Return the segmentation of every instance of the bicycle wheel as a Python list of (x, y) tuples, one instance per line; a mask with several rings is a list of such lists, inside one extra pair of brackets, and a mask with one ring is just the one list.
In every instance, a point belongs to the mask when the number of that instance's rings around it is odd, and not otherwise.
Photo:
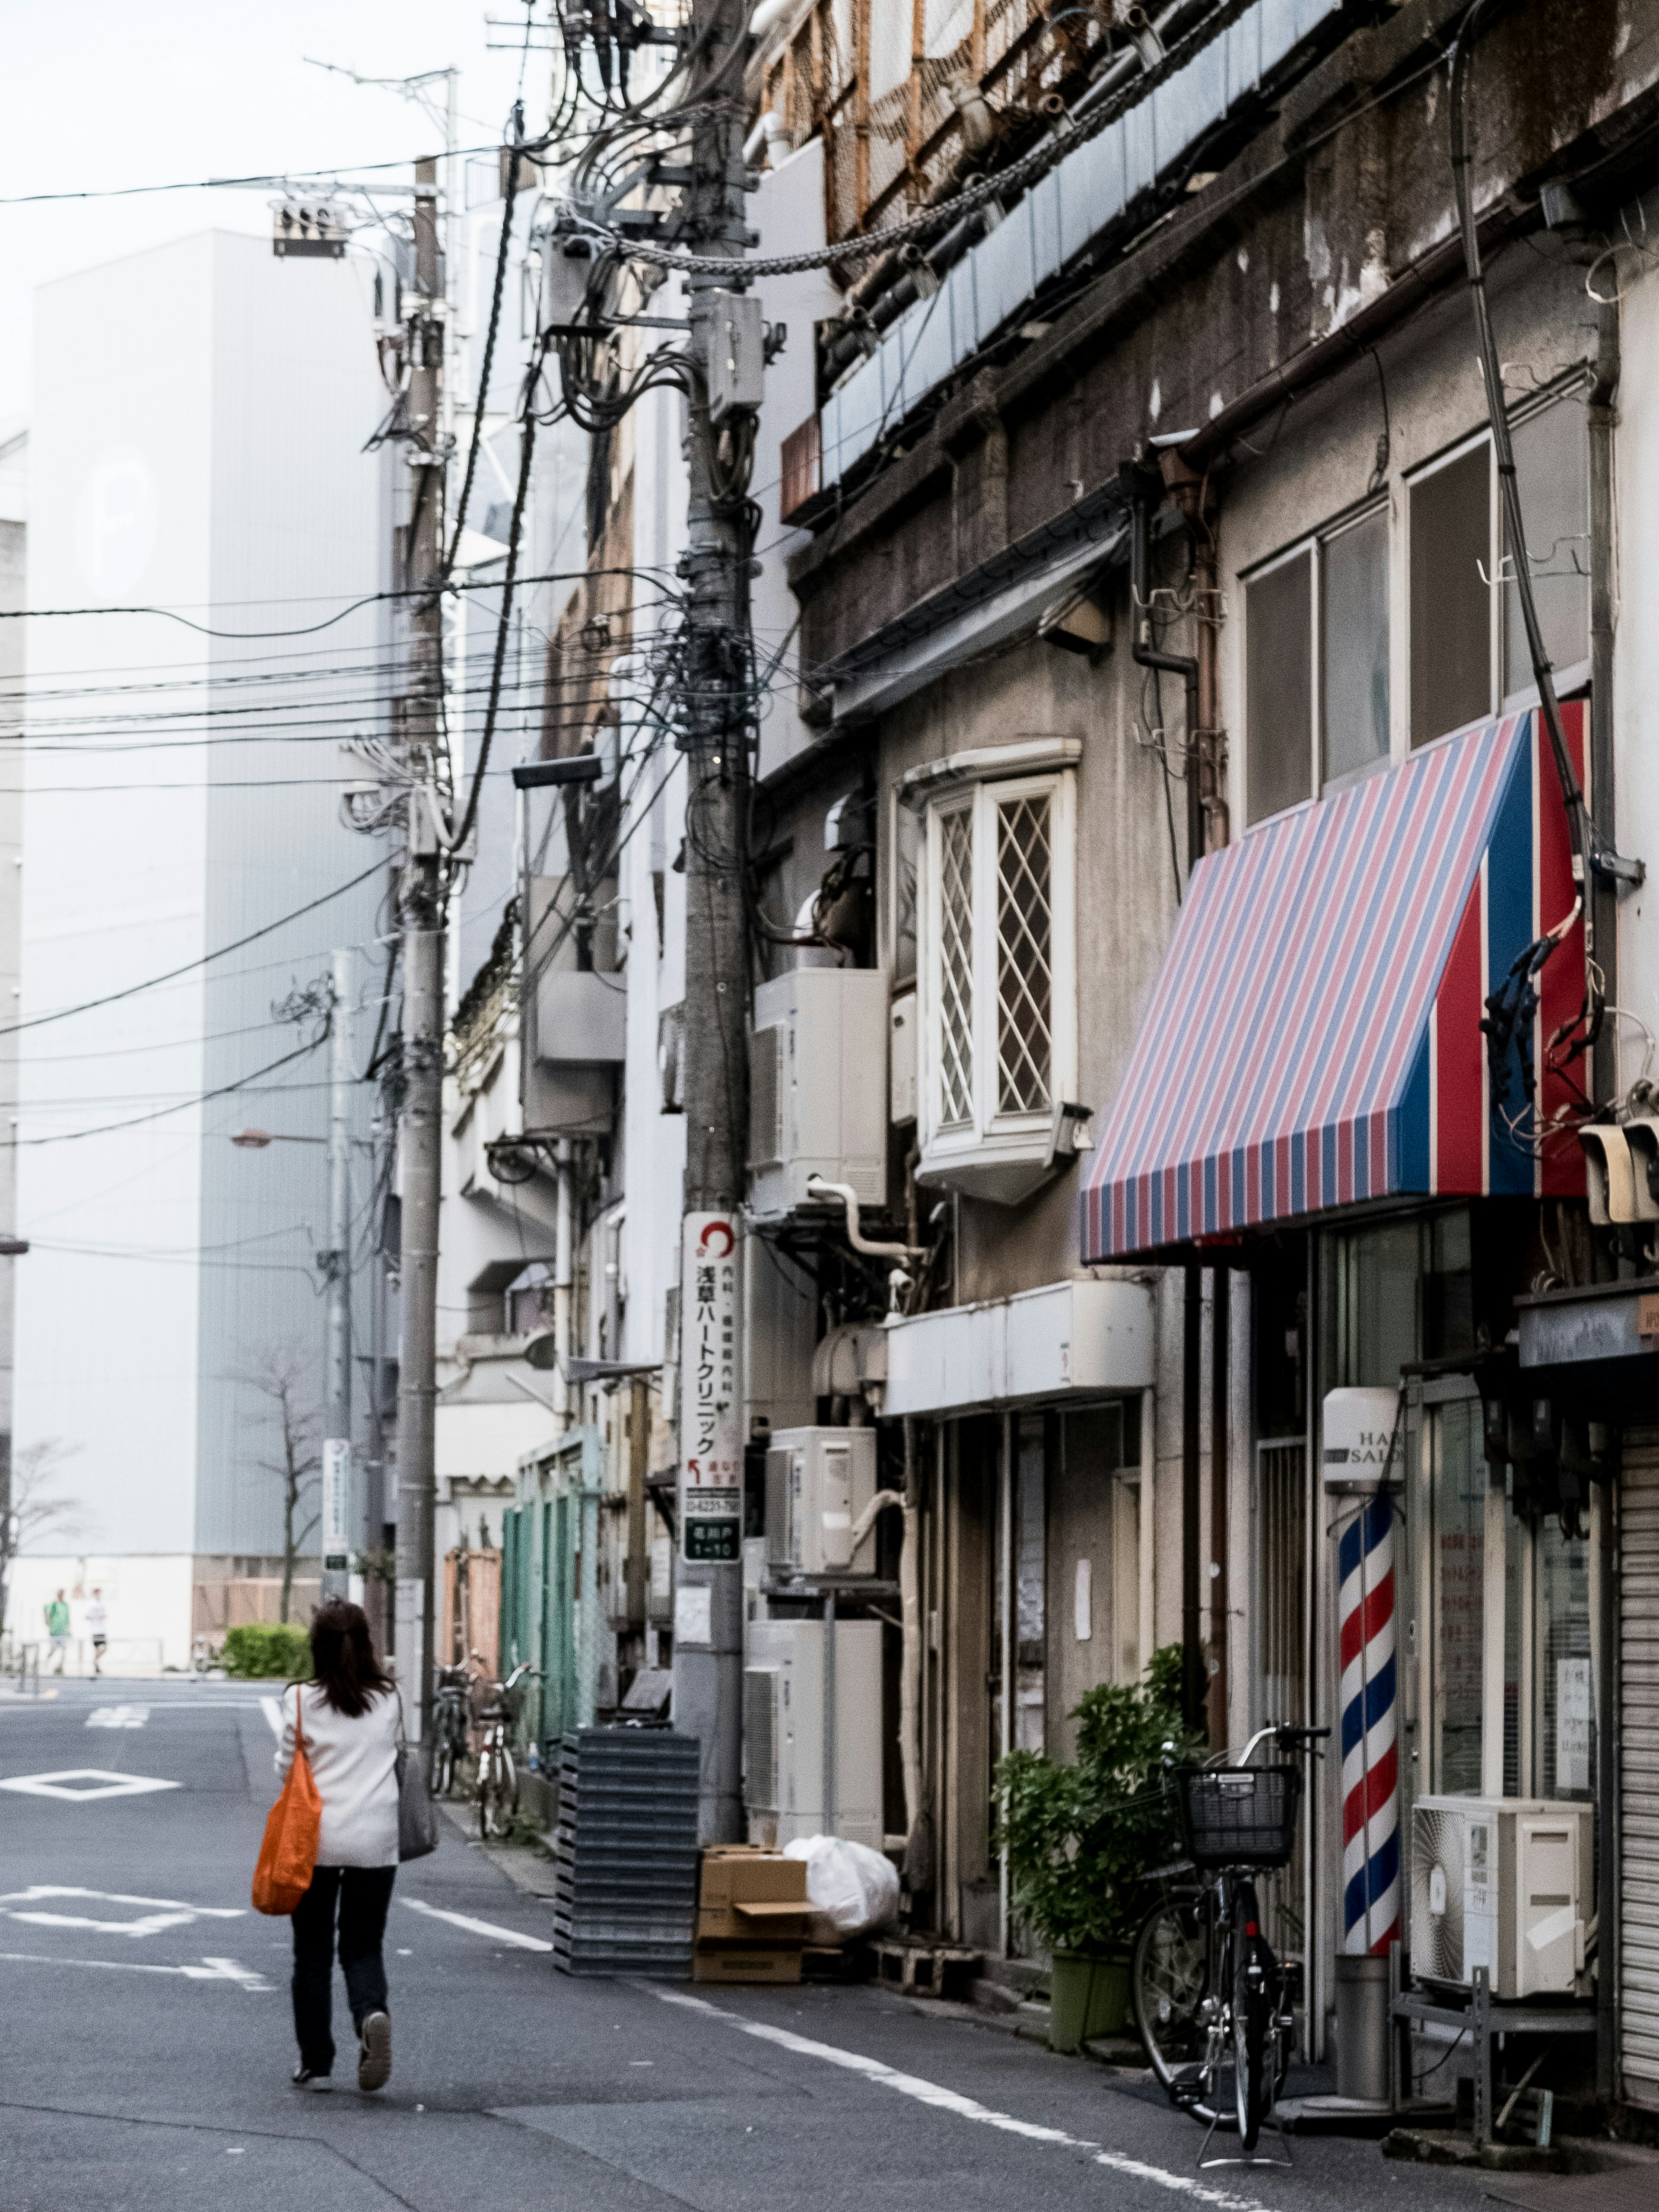
[(1132, 1997), (1141, 2039), (1155, 2077), (1194, 2116), (1208, 2123), (1216, 2116), (1211, 2105), (1198, 2100), (1198, 2072), (1206, 2055), (1207, 2028), (1200, 2014), (1209, 1984), (1208, 1924), (1198, 1900), (1172, 1900), (1153, 1910), (1138, 1934), (1132, 1959)]
[(489, 1840), (501, 1832), (499, 1798), (500, 1786), (496, 1765), (496, 1753), (487, 1747), (480, 1753), (476, 1790), (480, 1838)]
[(1267, 2078), (1267, 2041), (1270, 1999), (1263, 1974), (1253, 1969), (1251, 1948), (1247, 1938), (1240, 1946), (1232, 1991), (1231, 2021), (1237, 2117), (1242, 2150), (1251, 2154), (1259, 2142), (1261, 2124), (1271, 2100)]

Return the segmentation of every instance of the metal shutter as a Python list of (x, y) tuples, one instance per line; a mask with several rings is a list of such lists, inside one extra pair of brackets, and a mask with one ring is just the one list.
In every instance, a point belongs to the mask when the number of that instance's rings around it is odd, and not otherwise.
[(1621, 2061), (1625, 2097), (1632, 2103), (1659, 2109), (1659, 1429), (1628, 1430), (1625, 1439), (1620, 1520), (1620, 1591), (1621, 1912), (1620, 1984)]

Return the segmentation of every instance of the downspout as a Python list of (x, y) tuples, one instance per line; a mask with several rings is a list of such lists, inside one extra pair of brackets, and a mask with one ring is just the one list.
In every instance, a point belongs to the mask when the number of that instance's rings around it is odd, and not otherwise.
[(555, 1409), (563, 1431), (570, 1426), (570, 1388), (566, 1370), (572, 1350), (573, 1274), (573, 1191), (574, 1165), (570, 1139), (559, 1139), (556, 1163), (556, 1192), (554, 1298), (555, 1377)]
[[(1616, 556), (1613, 537), (1613, 439), (1622, 366), (1620, 307), (1616, 291), (1600, 298), (1589, 287), (1601, 250), (1590, 237), (1583, 208), (1570, 184), (1546, 185), (1541, 201), (1547, 226), (1561, 236), (1571, 262), (1584, 269), (1586, 289), (1595, 310), (1595, 347), (1587, 407), (1589, 455), (1591, 690), (1589, 746), (1591, 794), (1595, 813), (1616, 849), (1613, 660)], [(1598, 1752), (1597, 1813), (1601, 1841), (1597, 1869), (1598, 1949), (1596, 2068), (1598, 2096), (1611, 2102), (1618, 2084), (1619, 1977), (1613, 1968), (1620, 1955), (1620, 1764), (1617, 1642), (1620, 1597), (1613, 1484), (1607, 1486), (1593, 1522), (1595, 1542), (1590, 1568), (1600, 1583), (1600, 1620), (1594, 1665)], [(1608, 1004), (1618, 1003), (1617, 892), (1613, 880), (1597, 870), (1590, 884), (1592, 932)], [(1620, 1095), (1616, 1024), (1606, 1024), (1594, 1045), (1593, 1096), (1612, 1102)]]
[[(1183, 1270), (1182, 1499), (1182, 1711), (1189, 1728), (1202, 1725), (1206, 1687), (1202, 1645), (1200, 1531), (1201, 1268), (1191, 1262)], [(1150, 519), (1153, 508), (1163, 501), (1162, 475), (1132, 462), (1120, 471), (1131, 513), (1132, 659), (1137, 665), (1181, 677), (1185, 689), (1185, 736), (1188, 746), (1187, 812), (1188, 876), (1204, 850), (1205, 824), (1194, 738), (1201, 727), (1199, 657), (1164, 653), (1151, 641)]]
[(1200, 663), (1197, 656), (1165, 653), (1152, 644), (1150, 566), (1150, 520), (1153, 509), (1163, 503), (1163, 477), (1137, 464), (1127, 464), (1121, 472), (1131, 508), (1132, 658), (1136, 665), (1181, 677), (1185, 689), (1184, 744), (1188, 756), (1187, 778), (1188, 873), (1204, 852), (1204, 815), (1194, 744), (1202, 725), (1200, 696)]
[(902, 1419), (903, 1463), (902, 1534), (898, 1569), (902, 1637), (900, 1695), (900, 1748), (905, 1802), (906, 1859), (908, 1865), (911, 1844), (922, 1810), (921, 1760), (920, 1731), (921, 1656), (921, 1632), (918, 1547), (920, 1527), (914, 1417), (908, 1415)]

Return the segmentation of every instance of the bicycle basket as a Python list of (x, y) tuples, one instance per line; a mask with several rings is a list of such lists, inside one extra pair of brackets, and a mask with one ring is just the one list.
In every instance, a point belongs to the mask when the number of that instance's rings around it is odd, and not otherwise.
[(1197, 1769), (1182, 1774), (1182, 1813), (1188, 1848), (1193, 1861), (1200, 1867), (1248, 1866), (1273, 1869), (1287, 1865), (1293, 1855), (1303, 1777), (1298, 1767)]

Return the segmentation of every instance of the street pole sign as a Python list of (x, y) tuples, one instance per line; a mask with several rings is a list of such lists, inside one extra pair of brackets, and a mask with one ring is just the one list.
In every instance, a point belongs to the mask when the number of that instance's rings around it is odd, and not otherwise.
[(351, 1463), (350, 1441), (329, 1437), (322, 1447), (323, 1565), (325, 1574), (345, 1577), (349, 1573)]
[(684, 1217), (680, 1388), (683, 1450), (680, 1506), (682, 1553), (687, 1563), (733, 1563), (740, 1558), (743, 1517), (743, 1448), (737, 1369), (738, 1280), (737, 1218), (732, 1212), (691, 1212)]

